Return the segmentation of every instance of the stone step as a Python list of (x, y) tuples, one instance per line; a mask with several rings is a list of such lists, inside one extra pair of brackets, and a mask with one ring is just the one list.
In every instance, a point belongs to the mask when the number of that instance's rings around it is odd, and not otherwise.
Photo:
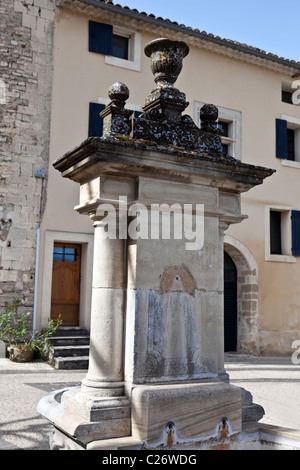
[(62, 346), (55, 346), (51, 348), (51, 353), (52, 357), (73, 357), (88, 356), (89, 354), (89, 345), (72, 345), (68, 346), (64, 345)]
[(89, 360), (89, 356), (78, 356), (76, 357), (58, 357), (54, 358), (53, 364), (55, 368), (55, 369), (62, 370), (71, 370), (88, 369)]
[(84, 345), (89, 345), (90, 341), (90, 340), (89, 336), (54, 336), (50, 338), (50, 342), (53, 347), (60, 346)]
[(56, 331), (55, 336), (56, 337), (69, 336), (67, 337), (74, 336), (89, 336), (89, 332), (84, 328), (75, 326), (62, 326)]
[(88, 367), (90, 338), (89, 333), (86, 329), (79, 327), (67, 327), (63, 326), (58, 329), (54, 336), (51, 337), (49, 341), (50, 345), (48, 354), (49, 362), (57, 369), (65, 369), (69, 370), (74, 369), (87, 369)]

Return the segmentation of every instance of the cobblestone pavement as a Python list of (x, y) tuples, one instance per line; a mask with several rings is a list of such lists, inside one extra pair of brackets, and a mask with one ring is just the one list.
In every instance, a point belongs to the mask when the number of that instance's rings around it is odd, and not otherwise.
[[(52, 432), (52, 425), (36, 411), (37, 404), (42, 397), (49, 392), (71, 386), (79, 385), (86, 374), (87, 370), (57, 371), (44, 362), (36, 362), (25, 364), (14, 363), (7, 359), (0, 359), (0, 450), (49, 450), (49, 436)], [(293, 365), (290, 358), (261, 358), (238, 355), (226, 355), (226, 369), (230, 376), (231, 383), (244, 388), (252, 393), (254, 402), (263, 406), (265, 410), (265, 415), (261, 422), (300, 430), (300, 365)]]

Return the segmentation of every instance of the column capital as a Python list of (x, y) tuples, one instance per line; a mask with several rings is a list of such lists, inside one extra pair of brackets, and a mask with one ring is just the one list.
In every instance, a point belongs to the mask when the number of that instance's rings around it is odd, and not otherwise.
[(225, 231), (229, 228), (230, 224), (230, 222), (225, 220), (220, 219), (219, 222), (219, 229), (220, 233), (224, 234)]

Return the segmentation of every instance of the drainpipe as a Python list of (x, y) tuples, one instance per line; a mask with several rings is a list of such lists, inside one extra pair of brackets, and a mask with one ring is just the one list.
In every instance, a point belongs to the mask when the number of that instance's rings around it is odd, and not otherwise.
[(38, 272), (39, 262), (40, 234), (40, 228), (38, 228), (37, 231), (37, 235), (36, 254), (35, 273), (35, 278), (34, 297), (34, 301), (33, 320), (33, 333), (35, 332), (36, 328), (36, 318), (37, 302), (38, 282)]

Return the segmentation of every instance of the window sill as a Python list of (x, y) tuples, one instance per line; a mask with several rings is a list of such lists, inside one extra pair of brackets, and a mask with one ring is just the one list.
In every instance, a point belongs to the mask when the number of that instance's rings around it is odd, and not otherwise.
[(300, 163), (299, 161), (295, 161), (283, 159), (281, 160), (282, 166), (292, 167), (293, 168), (299, 168), (300, 170)]
[(115, 66), (128, 69), (135, 71), (141, 71), (141, 65), (140, 60), (137, 60), (133, 61), (129, 60), (121, 59), (117, 57), (105, 55), (105, 62), (106, 64)]
[(265, 257), (265, 261), (278, 262), (292, 263), (296, 263), (296, 260), (297, 258), (291, 255), (275, 255), (267, 254)]

